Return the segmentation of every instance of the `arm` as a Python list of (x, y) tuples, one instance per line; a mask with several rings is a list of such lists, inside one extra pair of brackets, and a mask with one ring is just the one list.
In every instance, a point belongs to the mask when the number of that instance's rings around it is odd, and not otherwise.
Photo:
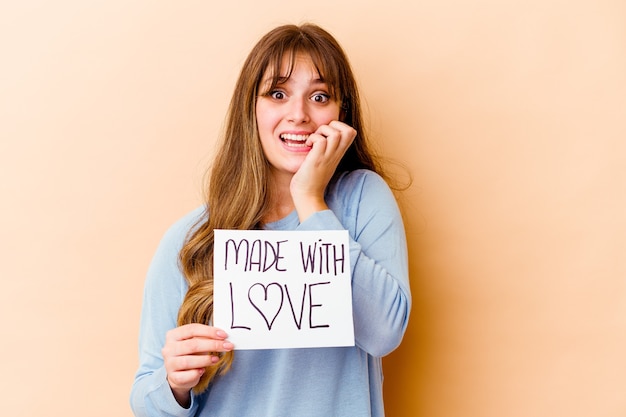
[[(189, 392), (189, 397), (182, 400), (187, 400), (187, 408), (180, 406), (168, 382), (168, 375), (164, 363), (163, 354), (166, 343), (166, 335), (169, 331), (172, 339), (171, 329), (176, 329), (178, 310), (188, 287), (178, 266), (178, 254), (187, 232), (199, 214), (196, 212), (177, 223), (168, 230), (161, 242), (152, 261), (146, 278), (142, 308), (139, 341), (139, 357), (140, 363), (132, 388), (130, 401), (134, 414), (139, 417), (165, 416), (175, 416), (186, 417), (195, 415), (198, 405), (198, 397)], [(178, 399), (181, 400), (181, 392), (178, 392)]]
[(315, 213), (301, 224), (300, 228), (307, 230), (338, 229), (348, 229), (350, 236), (350, 257), (352, 272), (353, 309), (356, 341), (357, 345), (374, 356), (383, 356), (394, 350), (401, 341), (407, 326), (411, 303), (406, 242), (402, 219), (392, 192), (379, 176), (367, 171), (358, 171), (343, 177), (328, 190), (327, 201), (332, 211), (328, 210)]
[(205, 211), (200, 209), (191, 213), (171, 227), (164, 236), (158, 248), (148, 271), (145, 285), (141, 319), (139, 344), (140, 366), (137, 372), (131, 394), (131, 406), (136, 416), (194, 416), (204, 396), (195, 394), (191, 389), (197, 385), (206, 367), (216, 364), (219, 358), (209, 352), (225, 352), (233, 349), (233, 345), (226, 339), (227, 335), (224, 331), (204, 324), (194, 323), (177, 327), (178, 311), (188, 289), (186, 281), (179, 267), (178, 256), (188, 232)]

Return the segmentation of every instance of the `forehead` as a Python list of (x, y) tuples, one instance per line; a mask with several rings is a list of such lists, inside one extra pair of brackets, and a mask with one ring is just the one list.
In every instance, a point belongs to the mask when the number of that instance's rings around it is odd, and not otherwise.
[(269, 63), (263, 74), (262, 79), (265, 82), (275, 79), (279, 82), (284, 82), (291, 77), (295, 71), (308, 73), (312, 78), (319, 79), (321, 80), (323, 77), (318, 67), (314, 62), (312, 58), (309, 54), (302, 52), (295, 53), (284, 54), (280, 60), (273, 63)]

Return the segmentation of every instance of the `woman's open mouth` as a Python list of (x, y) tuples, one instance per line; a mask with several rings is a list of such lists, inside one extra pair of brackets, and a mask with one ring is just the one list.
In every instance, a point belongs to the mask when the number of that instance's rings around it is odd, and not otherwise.
[(285, 133), (280, 135), (280, 138), (283, 143), (290, 147), (303, 148), (307, 147), (306, 142), (309, 136), (308, 134), (293, 134)]

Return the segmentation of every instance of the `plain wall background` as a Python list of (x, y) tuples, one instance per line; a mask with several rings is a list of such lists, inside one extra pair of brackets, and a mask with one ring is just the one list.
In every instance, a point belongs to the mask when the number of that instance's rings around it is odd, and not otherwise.
[(264, 32), (281, 23), (317, 22), (335, 34), (352, 59), (382, 153), (407, 167), (415, 182), (399, 199), (406, 217), (414, 305), (409, 329), (402, 347), (386, 359), (385, 391), (388, 416), (449, 417), (626, 416), (626, 7), (623, 0), (483, 0), (298, 2), (129, 1), (27, 0), (0, 3), (0, 194), (1, 198), (0, 389), (3, 416), (131, 416), (127, 399), (137, 363), (136, 342), (143, 281), (148, 264), (163, 232), (176, 219), (200, 203), (201, 176), (210, 157), (240, 66), (254, 43)]

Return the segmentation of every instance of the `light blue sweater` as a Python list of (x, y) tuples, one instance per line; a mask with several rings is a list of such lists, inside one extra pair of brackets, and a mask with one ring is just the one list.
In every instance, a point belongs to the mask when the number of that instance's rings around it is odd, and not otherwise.
[(139, 346), (140, 362), (131, 393), (131, 406), (136, 416), (299, 417), (348, 417), (383, 416), (382, 381), (382, 357), (395, 349), (400, 343), (408, 322), (411, 301), (408, 274), (406, 241), (401, 216), (393, 195), (385, 182), (375, 173), (363, 169), (343, 175), (327, 189), (326, 201), (330, 209), (315, 214), (300, 225), (295, 211), (285, 218), (267, 225), (266, 229), (287, 230), (330, 230), (345, 229), (349, 230), (354, 324), (356, 346), (352, 347), (236, 351), (232, 368), (228, 373), (215, 379), (205, 393), (193, 396), (190, 409), (181, 408), (175, 400), (167, 382), (161, 352), (167, 331), (176, 326), (177, 313), (188, 286), (178, 266), (178, 253), (190, 228), (204, 212), (204, 208), (197, 209), (173, 225), (162, 239), (148, 272), (142, 310)]

